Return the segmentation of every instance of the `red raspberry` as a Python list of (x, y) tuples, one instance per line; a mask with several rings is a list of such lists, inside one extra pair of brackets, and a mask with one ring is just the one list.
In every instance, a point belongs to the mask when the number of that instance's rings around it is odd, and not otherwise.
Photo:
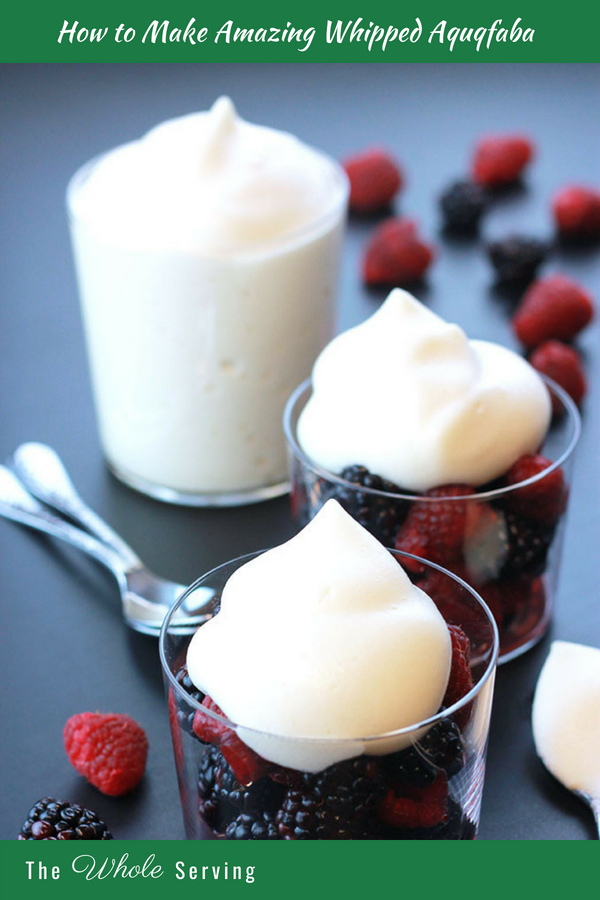
[[(581, 402), (586, 392), (587, 387), (582, 365), (579, 355), (574, 348), (555, 340), (549, 340), (538, 347), (530, 357), (530, 363), (535, 369), (557, 382), (570, 396), (577, 405)], [(553, 406), (554, 412), (557, 416), (563, 412), (563, 407), (559, 400), (553, 397)]]
[[(207, 743), (215, 744), (219, 744), (222, 738), (227, 732), (231, 730), (227, 725), (208, 715), (203, 714), (199, 709), (195, 714), (192, 727), (196, 736)], [(224, 713), (216, 703), (207, 695), (202, 702), (202, 706), (225, 718)]]
[[(553, 526), (565, 509), (567, 500), (567, 490), (562, 469), (558, 467), (547, 476), (508, 495), (508, 507), (532, 521)], [(545, 471), (552, 464), (550, 460), (538, 454), (524, 456), (516, 461), (506, 475), (507, 485), (516, 485)]]
[[(468, 604), (467, 590), (447, 575), (432, 568), (428, 568), (423, 578), (419, 580), (417, 586), (433, 599), (440, 612), (448, 625), (456, 625), (468, 631), (474, 641), (485, 641), (488, 635), (488, 631), (481, 614)], [(460, 562), (452, 563), (452, 574), (462, 578), (467, 584), (471, 584), (482, 596), (489, 607), (499, 627), (502, 621), (502, 606), (497, 601), (495, 597), (490, 598), (484, 593), (485, 587), (475, 583), (464, 565)]]
[(416, 224), (409, 219), (391, 218), (381, 224), (376, 230), (367, 248), (363, 262), (363, 278), (368, 285), (396, 285), (416, 280), (422, 276), (429, 266), (434, 256), (433, 249), (418, 238)]
[[(445, 695), (443, 701), (444, 707), (449, 707), (456, 703), (470, 691), (473, 686), (473, 679), (469, 663), (470, 659), (470, 645), (469, 640), (464, 632), (459, 626), (449, 625), (448, 629), (450, 633), (452, 644), (452, 654), (451, 669)], [(453, 715), (457, 725), (462, 729), (467, 723), (470, 716), (470, 703)]]
[(343, 166), (348, 176), (350, 183), (350, 196), (349, 201), (351, 210), (360, 213), (367, 213), (376, 211), (386, 207), (402, 186), (403, 182), (401, 171), (392, 157), (380, 148), (373, 148), (351, 156), (343, 162)]
[(420, 788), (403, 784), (390, 789), (379, 805), (378, 810), (379, 818), (389, 825), (399, 828), (427, 828), (432, 827), (444, 821), (447, 815), (447, 775), (443, 772), (439, 772), (433, 784), (425, 788)]
[[(192, 727), (194, 732), (201, 740), (214, 744), (219, 747), (223, 755), (231, 767), (237, 780), (242, 784), (246, 785), (250, 784), (262, 776), (265, 772), (267, 767), (265, 761), (247, 746), (243, 742), (232, 728), (208, 715), (204, 714), (201, 710), (197, 710), (195, 714)], [(206, 696), (201, 705), (223, 717), (225, 715), (211, 697)]]
[[(442, 565), (450, 564), (461, 558), (470, 502), (446, 500), (448, 498), (471, 495), (475, 493), (472, 487), (464, 485), (449, 485), (429, 490), (424, 496), (440, 498), (439, 502), (431, 501), (415, 501), (397, 535), (395, 549), (413, 554)], [(425, 567), (421, 564), (407, 560), (402, 562), (411, 572), (423, 572)]]
[(533, 157), (534, 149), (532, 144), (526, 137), (515, 135), (498, 135), (481, 138), (477, 143), (472, 164), (472, 171), (473, 179), (479, 184), (492, 187), (504, 185), (514, 182), (518, 178), (525, 167)]
[(148, 750), (148, 741), (144, 731), (130, 716), (115, 714), (105, 714), (85, 712), (71, 717), (66, 723), (63, 734), (65, 747), (69, 760), (76, 770), (105, 795), (118, 796), (135, 788), (144, 774)]
[(564, 236), (585, 237), (600, 236), (600, 192), (589, 188), (578, 186), (570, 186), (562, 189), (555, 195), (552, 205), (558, 229)]
[(591, 297), (576, 283), (561, 275), (555, 275), (534, 282), (525, 294), (512, 320), (513, 328), (521, 343), (528, 348), (534, 348), (549, 339), (570, 340), (589, 323), (593, 316), (593, 303)]

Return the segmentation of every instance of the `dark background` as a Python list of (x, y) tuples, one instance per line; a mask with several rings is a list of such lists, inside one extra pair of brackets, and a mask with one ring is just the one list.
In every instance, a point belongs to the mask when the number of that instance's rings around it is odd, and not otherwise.
[[(508, 322), (510, 307), (494, 287), (481, 241), (449, 241), (440, 234), (436, 196), (449, 180), (466, 171), (472, 142), (485, 130), (524, 130), (534, 138), (540, 151), (523, 188), (502, 195), (484, 223), (484, 238), (515, 230), (550, 237), (549, 197), (564, 182), (600, 183), (600, 68), (593, 65), (169, 65), (4, 65), (0, 70), (1, 135), (0, 140), (1, 247), (0, 252), (0, 458), (28, 438), (46, 441), (59, 450), (83, 496), (122, 534), (155, 571), (185, 584), (226, 559), (285, 540), (292, 532), (287, 499), (234, 510), (189, 510), (162, 505), (121, 486), (104, 468), (95, 428), (64, 207), (64, 189), (72, 172), (92, 155), (139, 135), (162, 119), (208, 107), (219, 93), (230, 93), (245, 119), (291, 131), (337, 157), (377, 142), (388, 146), (401, 159), (408, 181), (396, 209), (419, 219), (425, 234), (439, 246), (438, 258), (418, 296), (440, 314), (463, 325), (472, 336), (514, 345)], [(102, 814), (117, 838), (183, 838), (183, 832), (156, 641), (130, 632), (121, 622), (119, 601), (110, 577), (75, 551), (3, 521), (0, 525), (2, 729), (0, 838), (14, 838), (31, 804), (46, 793), (86, 804)], [(593, 838), (592, 815), (547, 775), (535, 756), (530, 729), (530, 709), (536, 678), (548, 650), (549, 639), (498, 673), (480, 836), (485, 839)], [(600, 646), (598, 595), (598, 452), (598, 322), (579, 339), (591, 385), (576, 466), (556, 616), (551, 636)], [(151, 746), (147, 775), (133, 795), (117, 800), (104, 797), (73, 772), (62, 749), (62, 727), (72, 713), (95, 709), (130, 713), (147, 729)], [(359, 279), (359, 255), (374, 222), (351, 221), (344, 251), (339, 327), (358, 323), (376, 309), (385, 293), (365, 291)], [(572, 275), (598, 295), (599, 249), (558, 250), (544, 269)]]

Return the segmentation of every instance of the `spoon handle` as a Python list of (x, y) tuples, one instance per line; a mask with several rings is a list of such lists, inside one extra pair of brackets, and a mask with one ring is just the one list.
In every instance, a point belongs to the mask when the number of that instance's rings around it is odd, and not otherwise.
[(591, 798), (590, 803), (591, 808), (595, 819), (599, 840), (600, 838), (600, 799), (596, 798)]
[(113, 550), (91, 535), (77, 528), (59, 517), (52, 514), (30, 495), (13, 472), (5, 466), (0, 465), (0, 515), (32, 528), (46, 533), (63, 540), (95, 558), (112, 571), (121, 586), (125, 581), (123, 568), (121, 559)]
[(127, 571), (140, 567), (142, 563), (137, 555), (113, 529), (92, 510), (86, 504), (78, 494), (58, 454), (48, 445), (35, 442), (21, 444), (14, 453), (12, 464), (19, 478), (31, 493), (40, 500), (57, 510), (64, 513), (114, 551), (120, 558), (120, 566)]

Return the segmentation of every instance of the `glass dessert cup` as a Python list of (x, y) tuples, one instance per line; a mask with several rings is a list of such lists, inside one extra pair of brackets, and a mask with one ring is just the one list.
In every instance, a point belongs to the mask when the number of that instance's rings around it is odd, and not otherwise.
[(267, 500), (289, 491), (285, 444), (281, 431), (281, 416), (289, 393), (309, 372), (316, 357), (333, 334), (339, 262), (349, 189), (344, 169), (331, 159), (337, 184), (331, 207), (312, 223), (272, 244), (230, 257), (204, 257), (202, 251), (120, 245), (100, 224), (73, 212), (76, 198), (105, 155), (87, 162), (73, 176), (67, 188), (67, 207), (99, 433), (106, 462), (114, 475), (128, 486), (161, 501), (188, 506), (233, 506)]
[[(187, 648), (192, 636), (172, 622), (178, 609), (195, 590), (203, 591), (207, 620), (218, 611), (223, 587), (235, 571), (258, 554), (251, 554), (219, 566), (193, 583), (172, 608), (163, 625), (159, 643), (186, 835), (188, 839), (273, 840), (290, 839), (345, 840), (349, 839), (466, 840), (477, 837), (489, 724), (498, 651), (498, 631), (490, 610), (472, 588), (444, 569), (408, 554), (390, 551), (404, 567), (417, 562), (431, 574), (431, 596), (449, 625), (461, 626), (468, 638), (473, 686), (457, 701), (421, 723), (384, 735), (342, 740), (301, 738), (267, 735), (234, 723), (203, 704), (204, 695), (194, 689), (184, 669)], [(272, 742), (299, 742), (335, 759), (344, 759), (313, 774), (281, 767), (260, 757), (243, 742), (254, 735)]]
[[(560, 561), (574, 450), (580, 434), (580, 417), (575, 404), (561, 388), (549, 379), (543, 378), (551, 394), (556, 414), (540, 452), (553, 463), (537, 476), (511, 486), (499, 486), (496, 482), (466, 496), (443, 497), (443, 507), (459, 505), (464, 529), (460, 544), (452, 553), (435, 561), (461, 577), (481, 595), (495, 616), (500, 636), (500, 664), (519, 656), (540, 640), (551, 621)], [(298, 419), (311, 394), (311, 384), (309, 379), (298, 387), (289, 399), (284, 416), (290, 471), (292, 514), (299, 528), (311, 520), (328, 499), (335, 497), (345, 509), (387, 547), (393, 547), (411, 509), (417, 505), (425, 520), (429, 509), (432, 521), (442, 508), (441, 499), (399, 491), (390, 492), (356, 484), (326, 470), (311, 461), (301, 449), (296, 437)], [(564, 481), (558, 519), (550, 524), (540, 521), (540, 509), (530, 491), (561, 469)], [(427, 592), (429, 579), (426, 571), (415, 566), (416, 582)]]

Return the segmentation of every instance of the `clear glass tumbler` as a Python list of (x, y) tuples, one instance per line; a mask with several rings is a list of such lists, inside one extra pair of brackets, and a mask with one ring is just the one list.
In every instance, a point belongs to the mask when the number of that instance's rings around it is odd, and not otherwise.
[[(546, 440), (540, 452), (553, 463), (537, 476), (510, 486), (489, 485), (470, 495), (439, 498), (406, 493), (383, 491), (351, 482), (316, 465), (303, 452), (295, 436), (298, 419), (311, 394), (310, 380), (305, 382), (290, 396), (284, 416), (290, 470), (292, 513), (298, 526), (303, 527), (331, 497), (335, 497), (345, 509), (386, 546), (413, 551), (449, 569), (475, 588), (494, 613), (500, 633), (500, 664), (525, 652), (541, 638), (550, 624), (559, 569), (574, 450), (580, 434), (580, 418), (576, 406), (558, 385), (545, 378), (556, 412)], [(436, 523), (451, 508), (455, 518), (462, 521), (462, 535), (451, 548), (435, 548)], [(404, 545), (408, 516), (419, 515), (423, 530), (430, 529), (432, 540), (424, 543), (422, 549)], [(552, 478), (555, 510), (549, 518), (537, 499), (538, 487)], [(430, 578), (426, 570), (415, 571), (421, 587), (427, 592)], [(425, 551), (434, 547), (437, 557)]]
[(288, 491), (285, 444), (281, 431), (281, 418), (287, 397), (299, 380), (307, 377), (317, 355), (333, 335), (339, 261), (349, 186), (344, 171), (334, 159), (330, 160), (334, 185), (330, 208), (302, 230), (243, 253), (220, 257), (204, 255), (201, 248), (187, 251), (165, 246), (140, 246), (134, 233), (127, 243), (121, 232), (112, 232), (106, 223), (75, 212), (80, 191), (103, 157), (85, 164), (72, 178), (67, 191), (67, 205), (97, 417), (105, 459), (116, 476), (128, 485), (161, 501), (193, 506), (228, 506), (268, 499)]
[(385, 735), (369, 735), (341, 741), (268, 735), (269, 741), (302, 741), (326, 755), (341, 748), (344, 759), (314, 774), (281, 767), (259, 756), (245, 744), (243, 738), (254, 730), (226, 719), (203, 694), (193, 688), (184, 666), (191, 636), (176, 619), (177, 610), (198, 590), (201, 600), (190, 605), (204, 608), (207, 618), (218, 613), (222, 589), (232, 573), (258, 554), (242, 557), (214, 569), (194, 583), (177, 602), (165, 620), (160, 638), (160, 650), (186, 834), (189, 839), (268, 840), (425, 840), (429, 839), (470, 840), (477, 834), (484, 777), (486, 750), (498, 648), (498, 633), (492, 613), (472, 588), (440, 567), (406, 554), (391, 551), (412, 578), (415, 563), (430, 574), (430, 595), (449, 624), (462, 627), (473, 685), (462, 697), (427, 720)]

